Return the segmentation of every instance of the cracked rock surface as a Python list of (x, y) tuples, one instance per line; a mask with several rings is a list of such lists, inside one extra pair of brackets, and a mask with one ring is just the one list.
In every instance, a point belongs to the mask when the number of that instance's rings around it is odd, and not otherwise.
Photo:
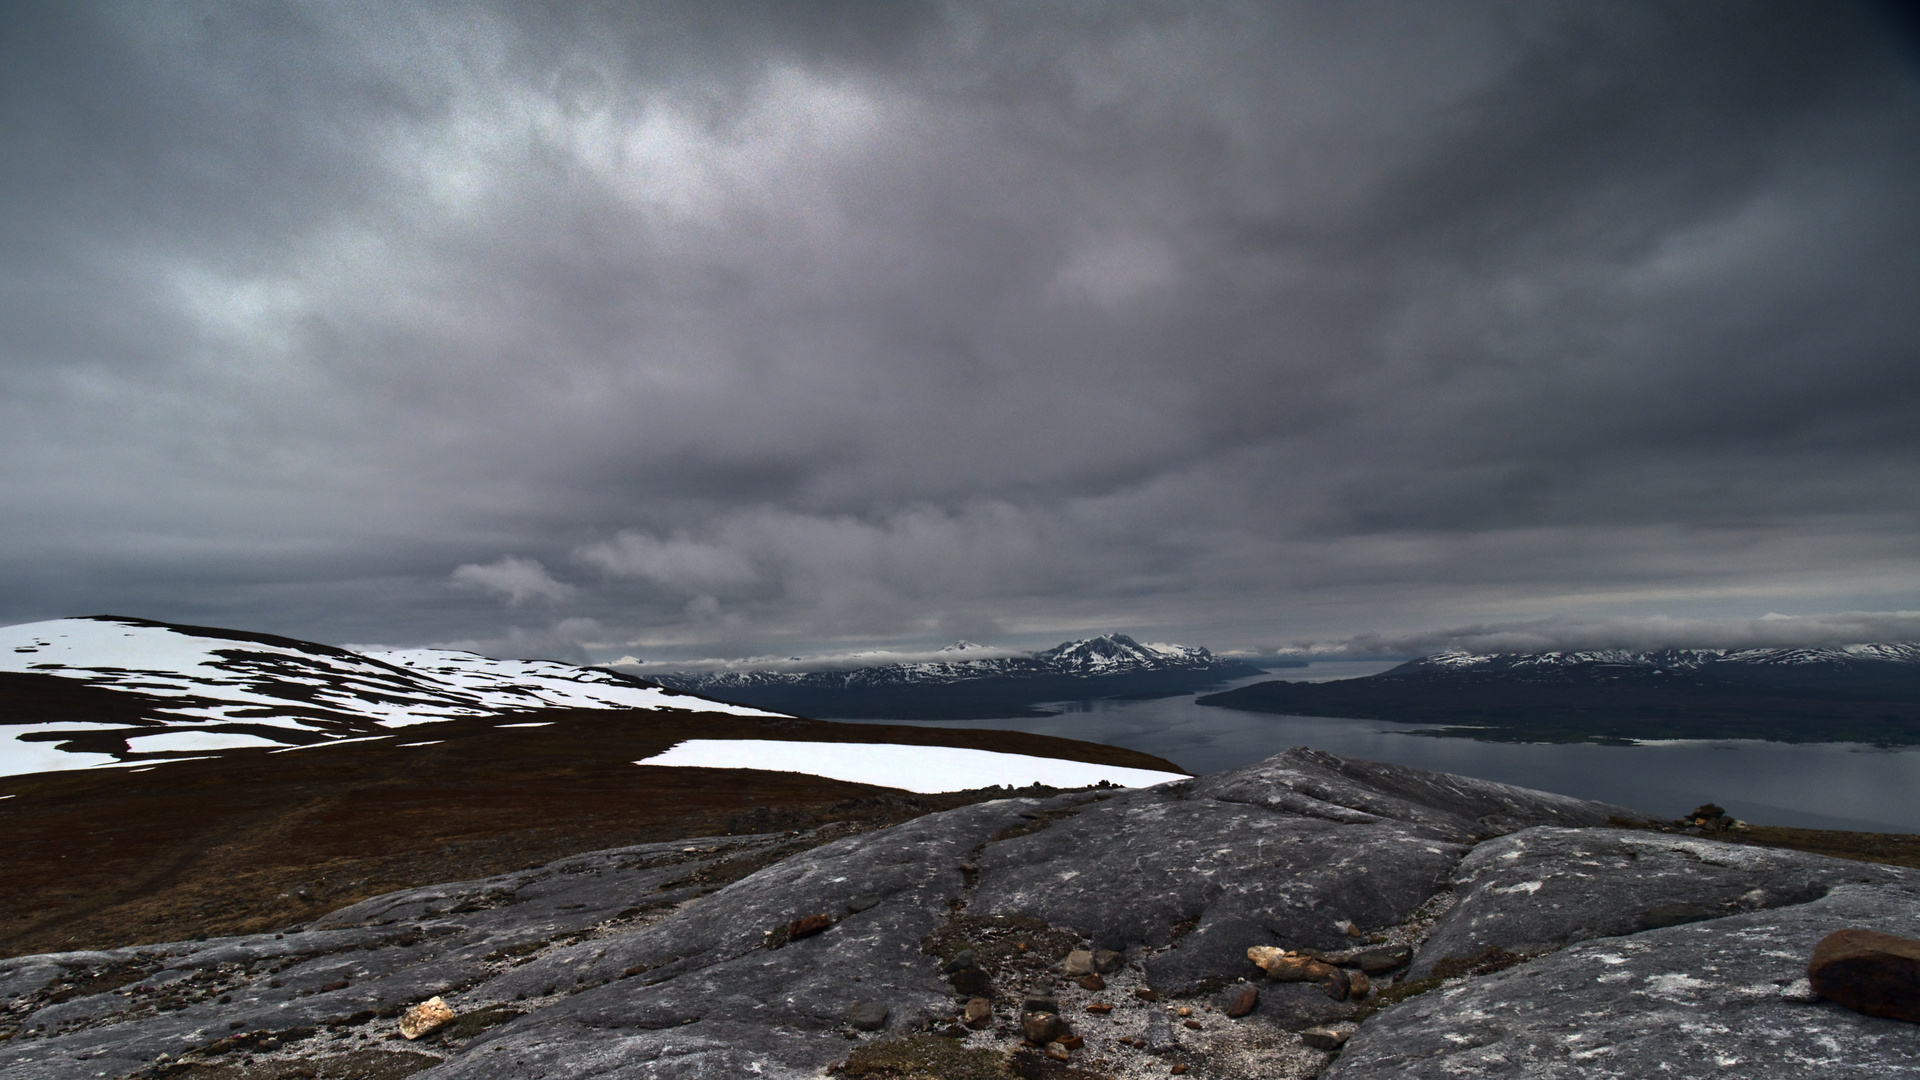
[(1546, 952), (1588, 938), (1621, 935), (1751, 911), (1806, 903), (1845, 883), (1890, 884), (1914, 879), (1911, 871), (1793, 851), (1736, 845), (1684, 836), (1622, 830), (1537, 827), (1478, 845), (1461, 863), (1452, 883), (1459, 901), (1438, 924), (1413, 961), (1412, 977), (1427, 977), (1442, 959), (1471, 957), (1492, 948), (1524, 955)]
[(1920, 936), (1920, 888), (1900, 885), (1838, 885), (1829, 895), (1803, 904), (1587, 942), (1507, 970), (1421, 995), (1369, 1019), (1325, 1076), (1329, 1080), (1389, 1076), (1399, 1078), (1524, 1077), (1606, 1080), (1651, 1077), (1813, 1078), (1920, 1075), (1920, 1025), (1865, 1016), (1796, 992), (1814, 944), (1837, 926), (1869, 925), (1905, 937)]
[[(288, 933), (0, 960), (0, 1071), (11, 1080), (139, 1076), (210, 1080), (332, 1078), (820, 1077), (863, 1047), (914, 1040), (1053, 1067), (1019, 1044), (1024, 1006), (1043, 1001), (1071, 1027), (1073, 1069), (1123, 1080), (1183, 1072), (1226, 1080), (1316, 1076), (1335, 1059), (1298, 1035), (1312, 1025), (1360, 1022), (1327, 1076), (1792, 1076), (1809, 1061), (1911, 1072), (1917, 1028), (1791, 997), (1813, 942), (1843, 924), (1920, 934), (1920, 882), (1901, 870), (1607, 826), (1638, 817), (1614, 806), (1296, 749), (1248, 769), (1147, 789), (1086, 791), (974, 804), (876, 831), (705, 838), (590, 853), (521, 872), (374, 897)], [(1249, 945), (1318, 950), (1336, 964), (1372, 945), (1414, 948), (1413, 969), (1371, 970), (1375, 996), (1341, 1001), (1315, 984), (1271, 982), (1245, 958)], [(436, 994), (455, 1010), (455, 1022), (414, 1043), (396, 1033), (401, 1011)], [(1420, 981), (1442, 958), (1501, 950), (1505, 970)], [(1071, 951), (1113, 949), (1125, 960), (1099, 977), (1065, 968)], [(956, 1022), (976, 994), (991, 1006), (973, 1027)], [(1251, 1014), (1228, 1017), (1250, 985), (1259, 991)]]

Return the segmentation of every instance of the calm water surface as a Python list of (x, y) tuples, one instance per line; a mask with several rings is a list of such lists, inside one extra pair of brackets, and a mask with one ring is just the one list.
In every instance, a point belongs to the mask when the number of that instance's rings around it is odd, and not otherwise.
[[(1379, 721), (1272, 715), (1201, 706), (1189, 696), (1140, 701), (1057, 702), (1049, 706), (1066, 710), (1054, 717), (939, 722), (930, 726), (1010, 729), (1121, 746), (1160, 756), (1200, 774), (1248, 765), (1299, 744), (1354, 757), (1445, 771), (1610, 802), (1673, 818), (1704, 802), (1715, 801), (1737, 817), (1760, 824), (1879, 831), (1920, 832), (1920, 749), (1882, 750), (1858, 744), (1790, 744), (1733, 740), (1660, 742), (1623, 747), (1580, 744), (1511, 744), (1407, 734), (1416, 727)], [(1277, 678), (1299, 681), (1359, 677), (1394, 666), (1348, 662), (1285, 670), (1236, 682), (1234, 686)]]

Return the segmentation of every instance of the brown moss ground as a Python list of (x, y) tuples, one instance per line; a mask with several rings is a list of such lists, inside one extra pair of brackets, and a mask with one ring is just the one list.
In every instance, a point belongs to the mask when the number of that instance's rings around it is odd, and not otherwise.
[(1685, 821), (1667, 823), (1636, 821), (1616, 818), (1609, 821), (1612, 826), (1670, 833), (1686, 833), (1724, 842), (1801, 851), (1846, 859), (1920, 868), (1920, 835), (1824, 830), (1745, 824), (1740, 827), (1711, 827), (1700, 830), (1687, 830)]
[[(993, 791), (924, 796), (798, 774), (631, 765), (692, 736), (958, 745), (1155, 769), (1178, 767), (1139, 752), (1020, 733), (729, 717), (713, 714), (552, 710), (545, 712), (408, 727), (391, 739), (286, 752), (242, 751), (135, 772), (112, 768), (0, 778), (0, 874), (0, 956), (278, 929), (393, 889), (499, 873), (583, 851), (693, 836), (788, 831), (839, 822), (838, 835), (1004, 794)], [(548, 728), (499, 728), (532, 721), (553, 721)]]

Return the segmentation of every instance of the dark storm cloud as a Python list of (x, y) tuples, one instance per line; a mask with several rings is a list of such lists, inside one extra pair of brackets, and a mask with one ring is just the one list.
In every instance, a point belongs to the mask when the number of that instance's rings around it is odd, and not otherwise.
[[(1742, 629), (1757, 616), (1919, 607), (1920, 85), (1908, 41), (1878, 7), (1732, 4), (767, 5), (58, 5), (9, 9), (0, 50), (7, 164), (0, 176), (0, 402), (2, 615), (14, 620), (103, 609), (366, 642), (465, 641), (566, 656), (828, 650), (959, 637), (1032, 642), (1107, 627), (1237, 649), (1336, 641), (1375, 651), (1432, 642)], [(1765, 624), (1773, 635), (1895, 624), (1825, 616)]]

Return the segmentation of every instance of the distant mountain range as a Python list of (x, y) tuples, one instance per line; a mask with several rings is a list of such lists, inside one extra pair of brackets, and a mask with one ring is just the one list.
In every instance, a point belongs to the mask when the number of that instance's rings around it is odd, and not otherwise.
[(1235, 660), (1216, 657), (1204, 648), (1140, 643), (1125, 635), (1110, 634), (1020, 656), (967, 656), (979, 647), (963, 641), (949, 648), (953, 659), (820, 671), (769, 671), (675, 672), (651, 676), (659, 684), (720, 700), (804, 716), (867, 719), (946, 719), (1050, 716), (1039, 704), (1050, 701), (1156, 697), (1188, 693), (1238, 678), (1262, 674), (1266, 669)]
[(1277, 714), (1344, 717), (1444, 726), (1434, 733), (1513, 741), (1626, 741), (1652, 739), (1750, 738), (1797, 742), (1858, 741), (1881, 745), (1920, 745), (1920, 643), (1884, 643), (1825, 648), (1555, 652), (1524, 654), (1440, 653), (1364, 678), (1315, 683), (1262, 682), (1198, 698), (1201, 704)]

